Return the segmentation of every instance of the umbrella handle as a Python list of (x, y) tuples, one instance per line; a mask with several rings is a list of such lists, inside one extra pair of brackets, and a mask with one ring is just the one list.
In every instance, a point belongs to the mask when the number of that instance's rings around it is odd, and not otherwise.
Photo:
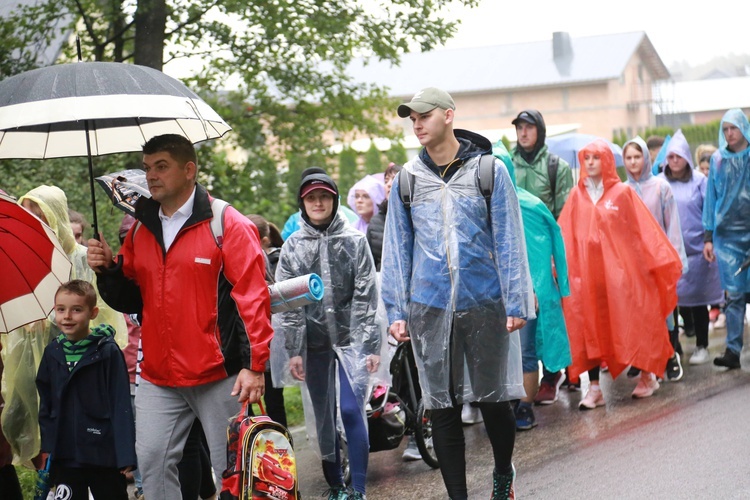
[(100, 240), (96, 207), (96, 203), (94, 183), (93, 162), (91, 151), (89, 132), (89, 120), (84, 121), (88, 161), (89, 180), (93, 218), (94, 239)]

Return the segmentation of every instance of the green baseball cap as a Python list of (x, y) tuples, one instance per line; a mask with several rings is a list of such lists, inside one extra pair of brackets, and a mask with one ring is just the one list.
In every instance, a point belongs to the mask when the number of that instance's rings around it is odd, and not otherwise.
[(433, 87), (429, 87), (421, 90), (414, 95), (410, 102), (404, 103), (399, 106), (397, 111), (399, 116), (403, 118), (409, 117), (412, 111), (419, 113), (426, 113), (436, 108), (455, 110), (455, 105), (453, 99), (446, 91)]

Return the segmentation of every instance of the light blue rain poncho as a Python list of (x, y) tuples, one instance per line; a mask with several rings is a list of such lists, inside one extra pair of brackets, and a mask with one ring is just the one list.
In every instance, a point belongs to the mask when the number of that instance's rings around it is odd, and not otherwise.
[[(281, 233), (282, 239), (285, 240), (300, 228), (300, 222), (301, 212), (297, 211), (288, 218), (283, 227)], [(354, 224), (360, 218), (354, 211), (343, 205), (339, 204), (338, 212), (341, 213), (350, 224)]]
[(625, 151), (629, 144), (636, 144), (643, 154), (643, 165), (640, 177), (636, 180), (626, 167), (627, 178), (626, 183), (632, 187), (648, 208), (666, 234), (679, 255), (683, 266), (683, 276), (689, 268), (680, 221), (680, 214), (669, 182), (660, 176), (656, 176), (652, 173), (650, 154), (645, 142), (639, 135), (623, 145), (623, 159), (625, 155)]
[(705, 230), (713, 232), (713, 245), (718, 264), (722, 288), (733, 293), (750, 293), (750, 277), (747, 269), (735, 276), (737, 270), (750, 253), (750, 146), (740, 151), (730, 151), (723, 130), (725, 123), (739, 128), (746, 141), (750, 142), (750, 124), (741, 109), (730, 109), (722, 118), (719, 133), (719, 149), (712, 155), (703, 213), (703, 226)]
[(515, 184), (515, 167), (509, 154), (502, 143), (498, 142), (493, 148), (493, 154), (505, 164), (516, 190), (521, 211), (531, 278), (538, 303), (535, 343), (537, 356), (549, 371), (556, 372), (570, 365), (572, 361), (569, 342), (562, 307), (562, 298), (570, 295), (565, 249), (561, 231), (552, 214), (541, 199)]
[(401, 200), (398, 175), (391, 190), (387, 214), (382, 265), (382, 294), (390, 324), (405, 319), (413, 347), (426, 409), (452, 408), (451, 386), (458, 403), (506, 401), (523, 397), (519, 334), (506, 331), (506, 316), (528, 319), (534, 317), (533, 297), (519, 205), (516, 194), (506, 168), (500, 161), (495, 161), (494, 189), (491, 198), (489, 215), (487, 202), (477, 187), (477, 172), (481, 155), (492, 153), (490, 141), (469, 131), (453, 130), (460, 145), (458, 156), (462, 166), (446, 181), (429, 168), (436, 167), (423, 148), (419, 156), (405, 165), (403, 169), (414, 175), (411, 209), (407, 209)]
[(665, 162), (664, 171), (656, 178), (669, 183), (678, 210), (684, 248), (681, 257), (686, 253), (688, 261), (688, 269), (683, 269), (683, 274), (678, 283), (678, 305), (685, 307), (703, 306), (723, 302), (723, 292), (720, 284), (717, 264), (706, 261), (703, 255), (703, 235), (702, 216), (707, 180), (702, 173), (694, 169), (689, 145), (682, 132), (678, 130), (665, 147), (665, 158), (671, 153), (678, 155), (687, 161), (686, 174), (687, 178), (678, 179), (673, 177), (669, 165)]

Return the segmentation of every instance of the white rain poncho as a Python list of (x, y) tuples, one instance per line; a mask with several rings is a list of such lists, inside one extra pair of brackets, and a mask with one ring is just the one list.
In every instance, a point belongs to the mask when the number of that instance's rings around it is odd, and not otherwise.
[(271, 362), (275, 385), (297, 383), (289, 373), (289, 357), (302, 356), (305, 375), (303, 390), (304, 407), (309, 436), (317, 439), (321, 459), (335, 462), (337, 417), (336, 413), (338, 388), (336, 361), (344, 370), (365, 420), (365, 402), (371, 375), (365, 366), (368, 355), (381, 355), (385, 326), (376, 321), (378, 296), (374, 263), (364, 234), (350, 226), (341, 215), (337, 213), (327, 230), (319, 231), (300, 218), (300, 230), (292, 234), (282, 247), (276, 273), (276, 282), (315, 272), (322, 278), (325, 288), (322, 302), (273, 315), (274, 337), (271, 347)]
[(724, 290), (734, 293), (750, 293), (750, 273), (747, 269), (735, 276), (735, 272), (750, 254), (750, 146), (739, 152), (733, 152), (728, 149), (726, 139), (722, 130), (726, 122), (739, 128), (746, 140), (750, 143), (750, 124), (741, 109), (731, 109), (724, 114), (719, 131), (719, 150), (712, 156), (702, 220), (704, 229), (713, 232), (713, 245), (719, 267), (721, 283)]
[(477, 172), (481, 154), (491, 154), (491, 145), (487, 139), (471, 132), (455, 130), (455, 134), (461, 145), (459, 157), (464, 163), (446, 183), (424, 163), (430, 160), (425, 151), (403, 167), (414, 177), (411, 208), (407, 209), (400, 198), (399, 176), (391, 189), (385, 233), (382, 272), (382, 293), (390, 324), (405, 319), (414, 350), (425, 406), (428, 410), (453, 407), (453, 395), (457, 404), (475, 401), (496, 402), (523, 397), (519, 334), (506, 331), (506, 316), (533, 319), (534, 302), (519, 204), (514, 188), (506, 168), (499, 160), (494, 162), (494, 184), (489, 215), (487, 202), (480, 192), (477, 183)]
[[(45, 347), (59, 332), (54, 322), (54, 313), (51, 313), (48, 320), (37, 321), (0, 336), (3, 346), (2, 354), (5, 361), (3, 392), (5, 408), (2, 414), (2, 428), (13, 450), (16, 463), (24, 462), (39, 454), (40, 444), (38, 425), (38, 400), (35, 383), (36, 373)], [(42, 185), (30, 191), (18, 199), (19, 206), (25, 200), (33, 201), (39, 206), (48, 224), (57, 236), (68, 258), (73, 263), (70, 279), (80, 279), (90, 282), (96, 290), (96, 277), (94, 271), (88, 266), (85, 247), (76, 243), (69, 223), (67, 198), (59, 187)], [(105, 322), (116, 329), (116, 339), (122, 348), (127, 344), (127, 328), (122, 314), (110, 308), (97, 293), (97, 304), (100, 313), (91, 323), (92, 327)]]
[(644, 164), (640, 177), (636, 180), (626, 168), (627, 177), (626, 181), (636, 192), (646, 205), (661, 227), (680, 256), (683, 267), (683, 275), (687, 272), (689, 266), (682, 234), (679, 214), (672, 190), (666, 179), (653, 175), (650, 154), (646, 142), (639, 136), (623, 144), (623, 156), (626, 149), (630, 143), (638, 145), (643, 155)]

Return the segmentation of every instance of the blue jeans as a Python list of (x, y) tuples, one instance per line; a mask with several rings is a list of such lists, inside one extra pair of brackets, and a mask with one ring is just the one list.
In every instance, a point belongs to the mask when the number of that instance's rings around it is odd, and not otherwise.
[(746, 303), (745, 294), (740, 292), (727, 292), (727, 301), (725, 310), (727, 334), (726, 347), (738, 355), (740, 354), (743, 346), (744, 323)]

